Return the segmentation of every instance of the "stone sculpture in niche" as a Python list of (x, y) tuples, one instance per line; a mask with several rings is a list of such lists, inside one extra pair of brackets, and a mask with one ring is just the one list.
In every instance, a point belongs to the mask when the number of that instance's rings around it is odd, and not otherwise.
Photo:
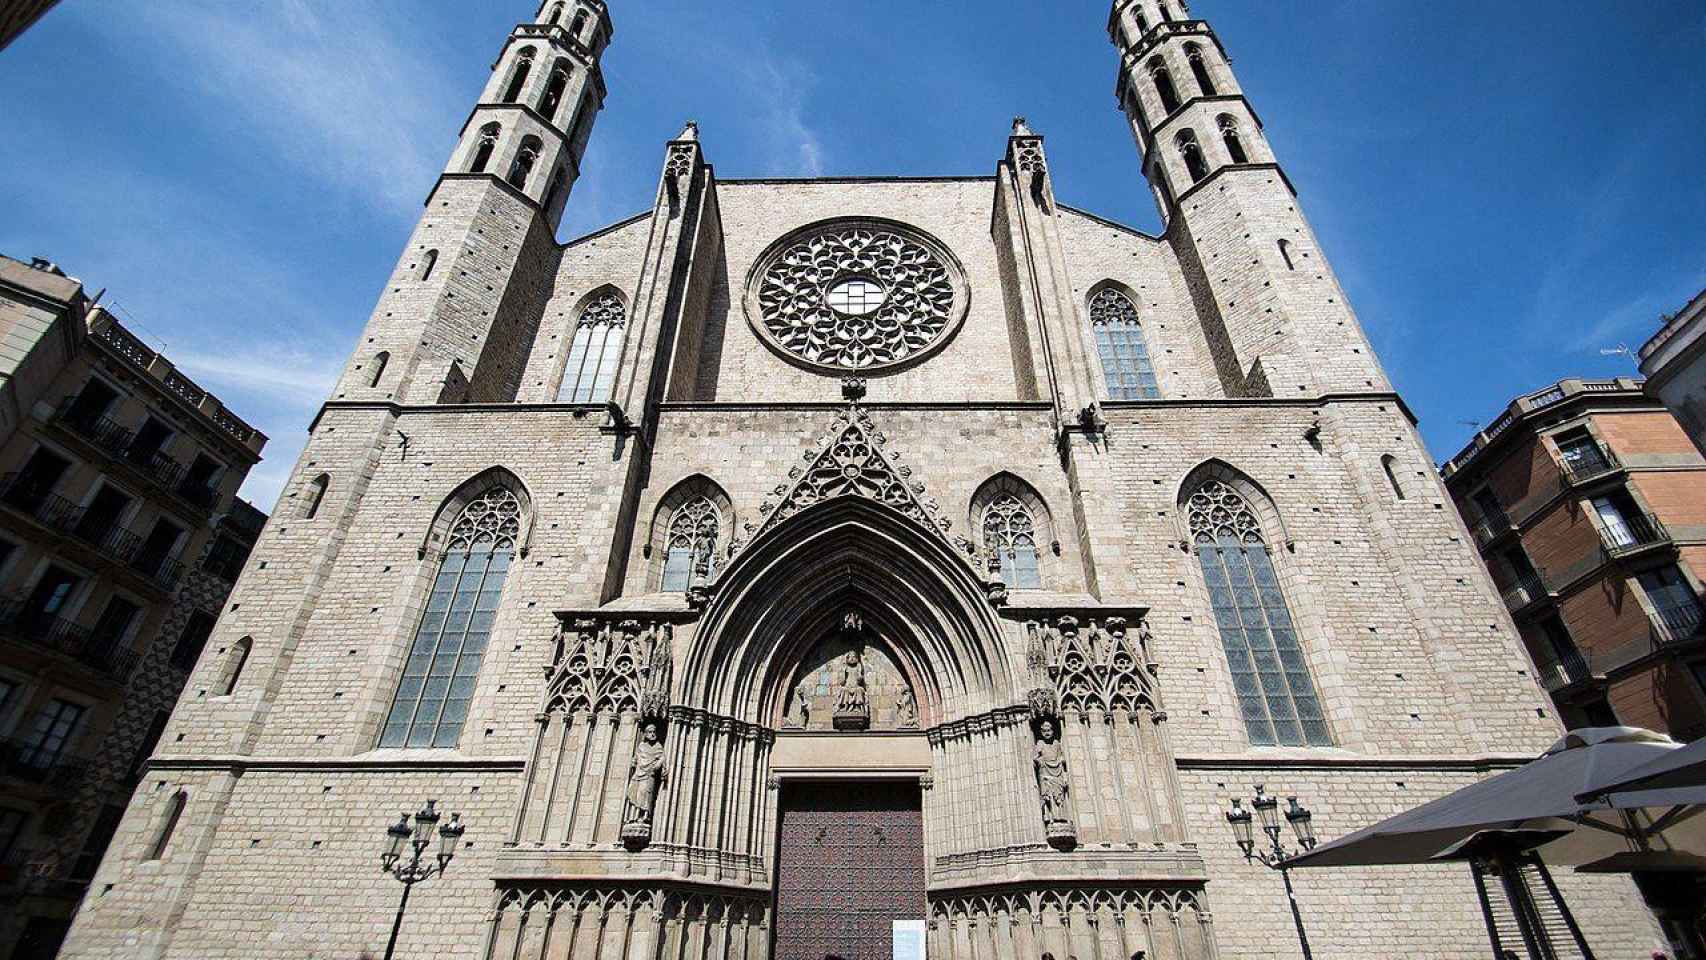
[(910, 688), (903, 688), (897, 697), (896, 716), (895, 724), (897, 728), (908, 729), (916, 728), (918, 724), (918, 711), (915, 696)]
[(1042, 813), (1049, 843), (1061, 849), (1069, 849), (1076, 844), (1076, 837), (1065, 754), (1059, 741), (1058, 728), (1054, 718), (1045, 716), (1037, 720), (1037, 745), (1034, 752), (1034, 763), (1042, 804)]
[(844, 656), (839, 678), (836, 706), (833, 719), (834, 727), (838, 730), (862, 730), (868, 728), (870, 721), (870, 713), (864, 663), (859, 651), (848, 651)]
[(642, 846), (650, 839), (654, 807), (659, 787), (664, 775), (664, 749), (660, 739), (659, 723), (647, 719), (642, 726), (639, 742), (636, 746), (624, 804), (622, 837), (630, 847)]
[(784, 723), (784, 728), (794, 728), (803, 729), (807, 727), (810, 721), (810, 701), (804, 686), (797, 686), (794, 692), (794, 703), (793, 708)]

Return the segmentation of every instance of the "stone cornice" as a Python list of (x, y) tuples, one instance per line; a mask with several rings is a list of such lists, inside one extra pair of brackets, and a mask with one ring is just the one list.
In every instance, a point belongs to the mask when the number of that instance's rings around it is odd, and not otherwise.
[(388, 750), (353, 756), (317, 757), (294, 756), (262, 757), (234, 755), (158, 755), (147, 760), (144, 772), (201, 770), (227, 772), (239, 776), (250, 771), (296, 771), (347, 772), (383, 771), (466, 771), (519, 772), (525, 768), (526, 757), (473, 757), (453, 751), (439, 750), (402, 751)]
[(1234, 754), (1180, 753), (1175, 756), (1176, 765), (1182, 770), (1197, 769), (1291, 770), (1306, 769), (1335, 770), (1444, 770), (1484, 772), (1521, 766), (1536, 759), (1538, 754), (1493, 753), (1477, 755), (1435, 755), (1431, 754), (1363, 755), (1341, 750), (1309, 752), (1299, 749), (1266, 755), (1245, 753)]

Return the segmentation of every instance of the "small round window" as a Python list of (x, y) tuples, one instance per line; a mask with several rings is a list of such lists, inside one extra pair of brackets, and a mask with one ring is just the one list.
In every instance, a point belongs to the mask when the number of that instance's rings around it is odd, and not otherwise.
[(859, 316), (869, 314), (881, 306), (885, 298), (885, 292), (881, 286), (865, 278), (848, 278), (834, 285), (826, 294), (826, 301), (832, 309), (842, 314)]

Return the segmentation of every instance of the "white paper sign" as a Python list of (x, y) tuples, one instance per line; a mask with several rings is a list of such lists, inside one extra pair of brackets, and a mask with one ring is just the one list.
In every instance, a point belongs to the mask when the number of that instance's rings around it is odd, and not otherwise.
[(926, 960), (925, 942), (926, 920), (893, 920), (892, 925), (893, 960)]

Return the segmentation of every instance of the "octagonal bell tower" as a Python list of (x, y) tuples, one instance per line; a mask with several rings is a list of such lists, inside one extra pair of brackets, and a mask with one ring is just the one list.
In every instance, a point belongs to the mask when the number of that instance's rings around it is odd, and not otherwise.
[(1229, 56), (1207, 21), (1193, 18), (1182, 0), (1115, 0), (1108, 23), (1109, 36), (1121, 55), (1116, 94), (1143, 158), (1143, 167), (1186, 275), (1226, 396), (1294, 398), (1392, 389), (1297, 203), (1295, 190), (1270, 146), (1261, 122), (1232, 70)]

